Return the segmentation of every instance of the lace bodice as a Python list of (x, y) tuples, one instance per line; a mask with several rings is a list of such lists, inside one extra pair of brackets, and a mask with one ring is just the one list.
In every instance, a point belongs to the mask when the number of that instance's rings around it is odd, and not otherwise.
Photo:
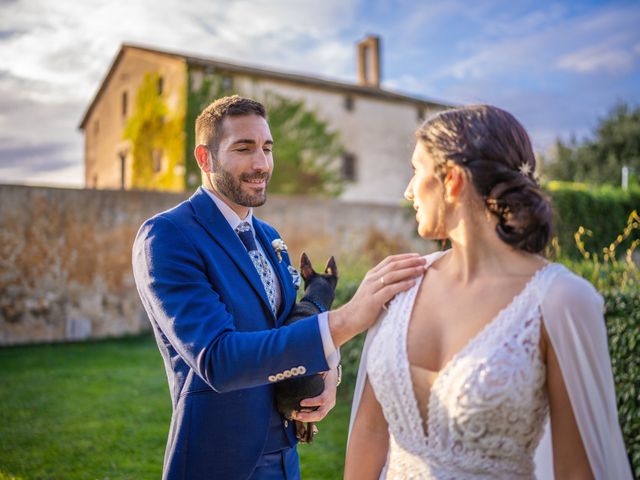
[(536, 287), (558, 265), (549, 264), (539, 270), (519, 294), (459, 352), (442, 368), (431, 389), (428, 403), (427, 434), (424, 429), (412, 383), (407, 351), (407, 333), (411, 312), (420, 283), (394, 299), (371, 345), (366, 366), (369, 379), (389, 426), (390, 440), (389, 453), (383, 474), (383, 478), (448, 479), (515, 479), (534, 478), (533, 454), (542, 435), (548, 407), (545, 385), (545, 368), (539, 348), (541, 321), (540, 307)]

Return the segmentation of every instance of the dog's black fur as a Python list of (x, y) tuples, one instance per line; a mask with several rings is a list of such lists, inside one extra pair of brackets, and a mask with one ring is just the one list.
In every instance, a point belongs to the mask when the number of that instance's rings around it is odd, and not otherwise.
[[(338, 278), (338, 273), (334, 257), (330, 258), (323, 274), (315, 272), (307, 255), (303, 253), (301, 257), (300, 272), (305, 284), (304, 296), (301, 301), (294, 306), (291, 313), (284, 324), (288, 325), (298, 320), (320, 313), (319, 304), (326, 312), (330, 309), (334, 299)], [(308, 376), (288, 379), (280, 382), (275, 385), (276, 402), (278, 411), (286, 418), (291, 420), (293, 411), (311, 411), (316, 410), (320, 407), (300, 407), (300, 400), (315, 397), (321, 394), (324, 389), (324, 381), (321, 373)]]

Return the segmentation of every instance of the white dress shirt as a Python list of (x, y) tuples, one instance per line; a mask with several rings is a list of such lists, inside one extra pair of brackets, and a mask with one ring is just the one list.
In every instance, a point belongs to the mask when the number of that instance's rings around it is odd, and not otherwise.
[[(330, 369), (336, 368), (339, 362), (340, 358), (339, 350), (334, 345), (331, 335), (328, 322), (328, 312), (323, 312), (318, 315), (318, 321), (325, 357)], [(247, 222), (251, 227), (255, 238), (255, 231), (253, 228), (253, 209), (250, 208), (247, 215), (244, 219), (240, 218), (228, 205), (213, 192), (203, 187), (203, 189), (213, 201), (229, 224), (234, 232), (240, 223)], [(281, 301), (281, 291), (279, 282), (271, 264), (267, 261), (275, 287), (276, 312), (279, 309)], [(260, 242), (256, 238), (256, 243), (258, 248), (265, 257), (268, 258)]]

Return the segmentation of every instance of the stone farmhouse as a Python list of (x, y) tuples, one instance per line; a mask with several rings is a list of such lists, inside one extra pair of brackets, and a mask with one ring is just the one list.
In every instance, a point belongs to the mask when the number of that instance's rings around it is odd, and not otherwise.
[[(428, 114), (447, 108), (451, 105), (419, 97), (394, 92), (381, 88), (380, 37), (369, 36), (357, 44), (357, 84), (310, 76), (271, 70), (130, 44), (122, 45), (79, 125), (84, 134), (85, 187), (100, 189), (138, 189), (172, 191), (193, 190), (200, 182), (199, 170), (193, 157), (194, 121), (199, 111), (198, 98), (202, 100), (203, 89), (215, 84), (219, 91), (236, 92), (259, 100), (271, 93), (304, 102), (305, 108), (312, 111), (338, 135), (345, 150), (340, 158), (335, 159), (346, 183), (340, 200), (392, 205), (398, 205), (411, 174), (409, 163), (413, 144), (413, 131)], [(151, 153), (142, 160), (136, 157), (135, 145), (146, 142)], [(277, 175), (277, 147), (275, 157)]]

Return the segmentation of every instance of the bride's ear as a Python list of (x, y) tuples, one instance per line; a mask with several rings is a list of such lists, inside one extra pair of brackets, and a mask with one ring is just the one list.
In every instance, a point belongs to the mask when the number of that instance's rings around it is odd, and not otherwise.
[(469, 179), (462, 168), (455, 164), (447, 169), (447, 173), (444, 181), (445, 193), (445, 201), (452, 202), (455, 200), (461, 195)]

